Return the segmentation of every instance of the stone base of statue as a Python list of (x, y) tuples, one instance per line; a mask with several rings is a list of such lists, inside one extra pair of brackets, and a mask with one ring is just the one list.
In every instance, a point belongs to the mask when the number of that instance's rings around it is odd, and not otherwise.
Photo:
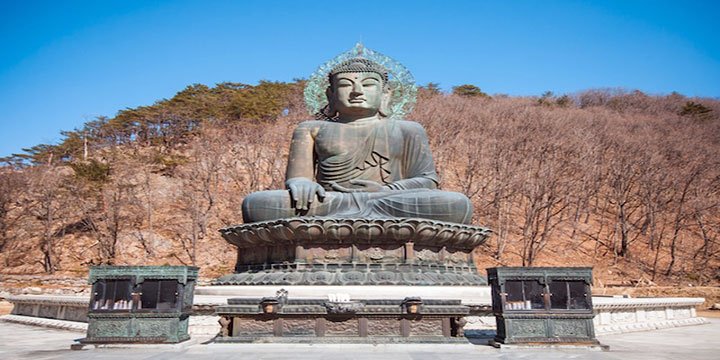
[(483, 227), (414, 218), (377, 219), (373, 218), (342, 218), (298, 217), (226, 227), (220, 230), (224, 239), (238, 247), (237, 263), (233, 274), (223, 276), (216, 280), (215, 285), (459, 285), (487, 285), (486, 278), (478, 274), (472, 252), (475, 248), (485, 242), (491, 231)]

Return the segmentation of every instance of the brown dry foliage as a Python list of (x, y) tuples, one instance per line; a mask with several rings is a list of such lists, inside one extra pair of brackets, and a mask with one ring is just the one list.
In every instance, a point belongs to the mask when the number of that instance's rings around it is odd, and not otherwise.
[[(496, 232), (487, 243), (476, 251), (480, 268), (497, 265), (562, 265), (595, 266), (597, 279), (604, 283), (643, 278), (658, 283), (717, 284), (720, 279), (720, 117), (720, 102), (707, 99), (692, 99), (713, 111), (701, 119), (679, 114), (689, 99), (677, 94), (661, 97), (615, 90), (590, 90), (554, 103), (552, 98), (512, 97), (472, 97), (425, 93), (409, 119), (425, 125), (444, 190), (464, 192), (475, 206), (473, 224), (488, 226)], [(157, 150), (151, 146), (115, 145), (110, 178), (95, 192), (87, 208), (89, 184), (82, 184), (66, 175), (49, 178), (40, 165), (25, 170), (30, 184), (13, 182), (19, 202), (6, 201), (3, 222), (3, 273), (26, 273), (58, 269), (83, 272), (88, 263), (139, 264), (197, 264), (208, 277), (231, 272), (236, 251), (222, 240), (216, 229), (241, 222), (240, 204), (244, 196), (254, 191), (282, 188), (291, 131), (296, 124), (311, 117), (302, 111), (299, 95), (291, 99), (290, 112), (269, 123), (244, 123), (221, 118), (208, 122), (177, 146), (170, 161), (152, 160)], [(90, 230), (76, 224), (95, 218)], [(54, 212), (49, 222), (46, 209)]]

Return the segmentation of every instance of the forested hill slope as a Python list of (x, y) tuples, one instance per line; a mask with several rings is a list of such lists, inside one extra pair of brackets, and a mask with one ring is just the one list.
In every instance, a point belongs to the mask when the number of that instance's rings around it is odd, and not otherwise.
[[(720, 101), (709, 99), (687, 98), (681, 95), (649, 96), (638, 91), (593, 90), (557, 97), (547, 93), (540, 97), (488, 96), (473, 86), (458, 86), (453, 94), (441, 94), (431, 85), (420, 89), (417, 107), (408, 119), (425, 125), (444, 189), (465, 193), (475, 204), (474, 224), (488, 226), (496, 231), (487, 244), (477, 250), (479, 268), (500, 265), (563, 265), (594, 266), (599, 283), (635, 282), (717, 284), (720, 278)], [(0, 257), (3, 273), (75, 272), (81, 276), (89, 264), (194, 264), (202, 267), (202, 276), (210, 277), (233, 271), (235, 250), (220, 238), (217, 228), (242, 222), (240, 206), (243, 197), (254, 191), (283, 188), (287, 153), (292, 130), (296, 123), (310, 118), (302, 102), (303, 81), (291, 83), (263, 82), (255, 86), (225, 82), (212, 88), (197, 84), (153, 105), (123, 110), (111, 118), (98, 118), (73, 131), (66, 131), (62, 143), (38, 145), (5, 160), (0, 172)]]

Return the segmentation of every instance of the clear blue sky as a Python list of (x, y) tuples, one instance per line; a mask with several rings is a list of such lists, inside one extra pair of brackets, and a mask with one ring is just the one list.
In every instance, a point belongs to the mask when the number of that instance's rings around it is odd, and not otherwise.
[(412, 71), (418, 83), (438, 82), (444, 90), (460, 84), (475, 84), (490, 94), (537, 95), (547, 90), (562, 94), (595, 87), (623, 87), (660, 95), (676, 91), (689, 96), (720, 97), (720, 1), (440, 1), (225, 1), (2, 1), (0, 5), (0, 157), (19, 152), (21, 148), (60, 141), (59, 130), (71, 130), (98, 116), (113, 116), (120, 109), (152, 104), (156, 100), (168, 98), (191, 83), (214, 84), (225, 81), (255, 84), (260, 79), (283, 81), (306, 77), (320, 64), (353, 46), (360, 38), (366, 46), (397, 59)]

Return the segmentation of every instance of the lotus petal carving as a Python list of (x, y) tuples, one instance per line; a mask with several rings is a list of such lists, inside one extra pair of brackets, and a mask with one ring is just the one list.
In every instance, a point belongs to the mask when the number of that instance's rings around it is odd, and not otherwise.
[(386, 219), (364, 218), (336, 218), (298, 217), (226, 227), (220, 230), (223, 237), (230, 243), (240, 248), (247, 248), (261, 246), (272, 246), (281, 244), (332, 243), (401, 243), (412, 242), (419, 245), (440, 246), (469, 250), (478, 246), (485, 242), (491, 233), (489, 228), (414, 218), (396, 218)]

